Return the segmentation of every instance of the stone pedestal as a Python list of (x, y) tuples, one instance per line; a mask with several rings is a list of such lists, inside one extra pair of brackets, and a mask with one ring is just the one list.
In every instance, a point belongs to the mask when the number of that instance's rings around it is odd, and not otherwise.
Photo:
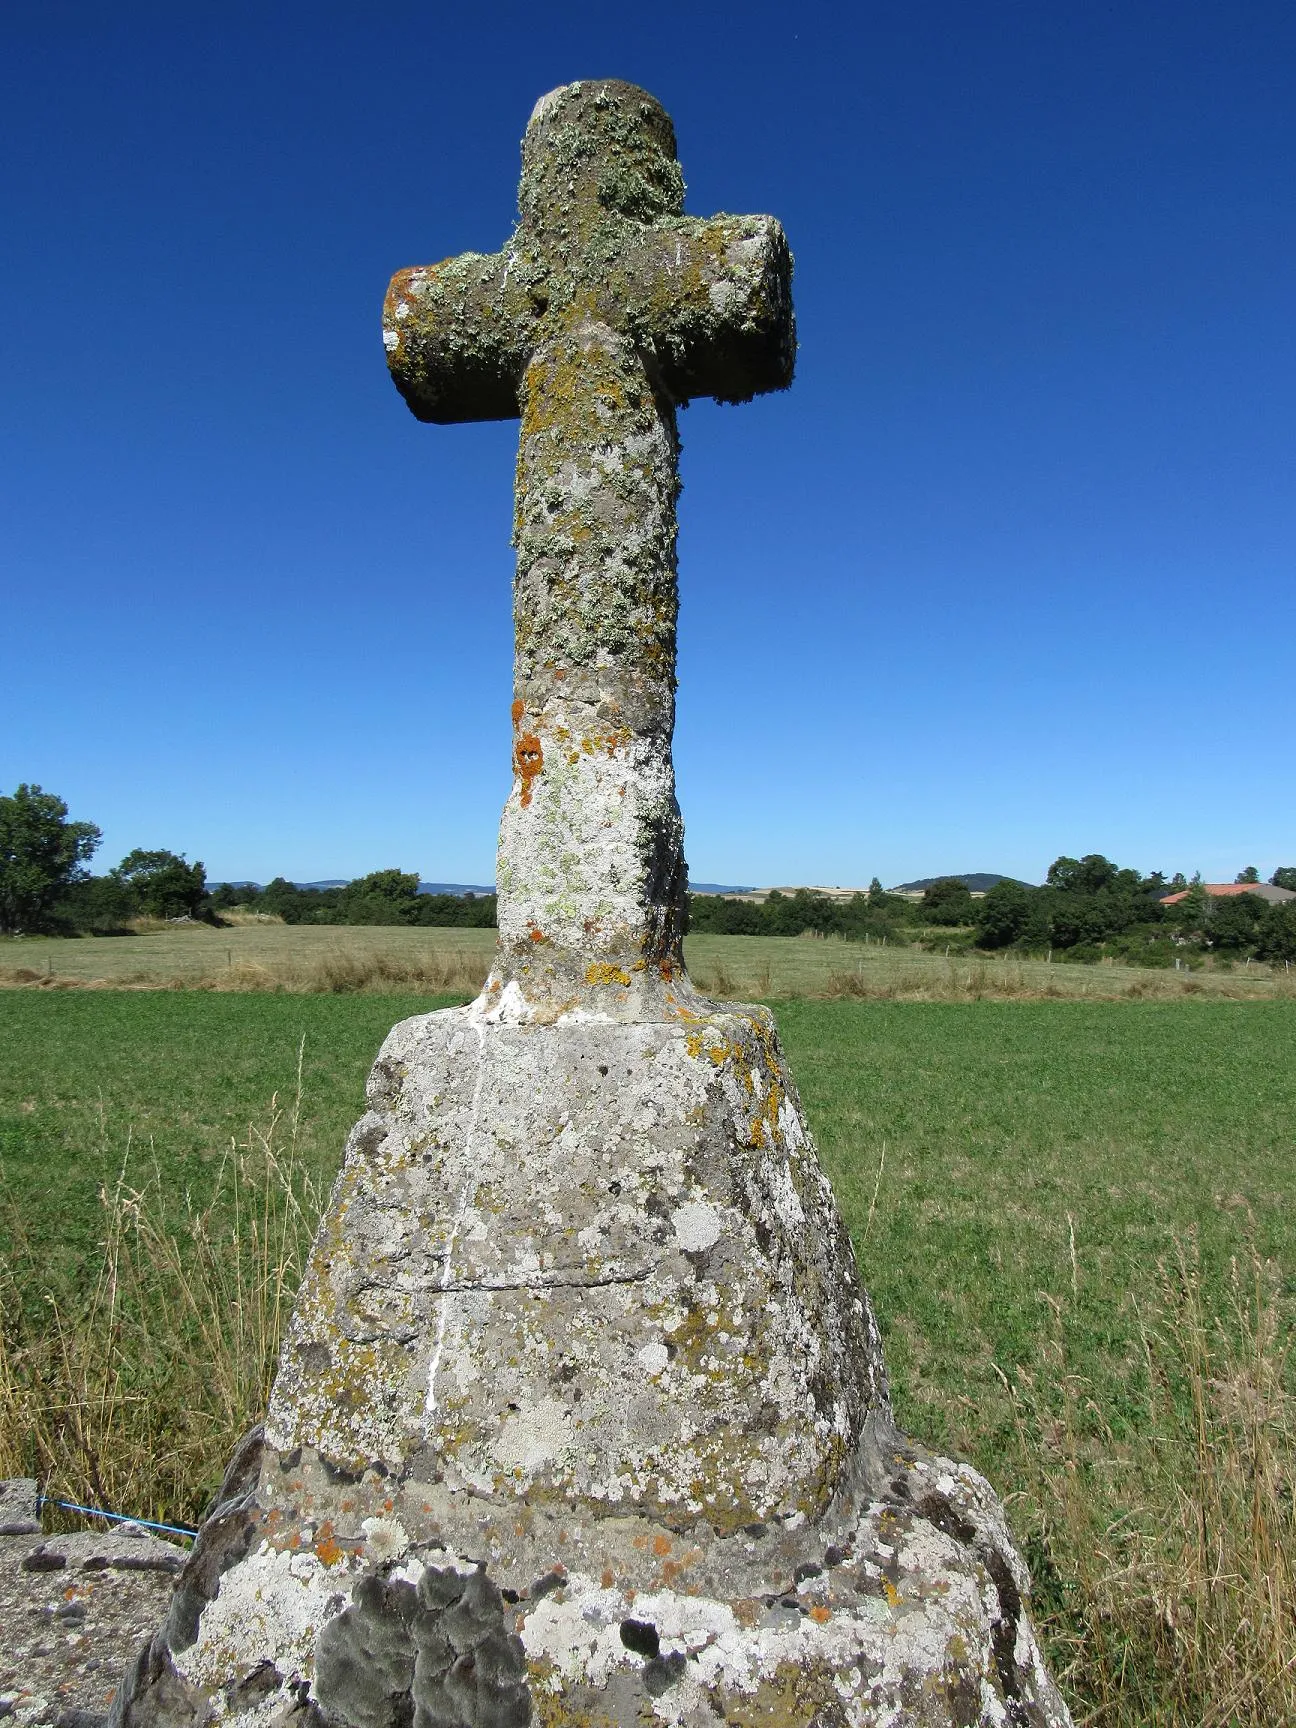
[(123, 1722), (273, 1724), (304, 1711), (340, 1728), (523, 1728), (524, 1724), (1066, 1723), (1022, 1606), (1028, 1583), (991, 1490), (971, 1469), (926, 1455), (893, 1428), (877, 1331), (767, 1012), (680, 998), (671, 1020), (623, 1023), (578, 1013), (544, 1024), (510, 1021), (481, 1002), (403, 1022), (384, 1045), (303, 1285), (264, 1431), (247, 1445), (181, 1579), (171, 1614), (117, 1705)]

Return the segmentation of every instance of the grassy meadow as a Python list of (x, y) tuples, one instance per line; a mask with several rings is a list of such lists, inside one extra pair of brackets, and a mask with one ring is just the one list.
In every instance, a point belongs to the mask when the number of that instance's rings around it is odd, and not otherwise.
[[(199, 989), (223, 992), (477, 992), (488, 968), (496, 934), (492, 929), (285, 925), (277, 920), (236, 915), (227, 927), (159, 925), (126, 937), (69, 939), (30, 937), (6, 939), (0, 947), (0, 985), (40, 991), (93, 988)], [(1011, 955), (944, 953), (831, 939), (694, 934), (685, 939), (690, 972), (702, 987), (726, 998), (778, 1001), (806, 997), (872, 1000), (974, 1000), (988, 997), (1098, 1000), (1195, 995), (1233, 999), (1296, 999), (1296, 977), (1261, 965), (1217, 965), (1181, 972), (1111, 963), (1084, 966)]]
[[(764, 984), (880, 1318), (900, 1420), (920, 1437), (972, 1459), (999, 1487), (1036, 1576), (1036, 1610), (1079, 1722), (1256, 1724), (1296, 1719), (1296, 1542), (1292, 1498), (1296, 1443), (1287, 1343), (1296, 1283), (1292, 1166), (1296, 1143), (1296, 1007), (1291, 1000), (1227, 1000), (1217, 989), (1131, 1000), (1053, 999), (1029, 982), (1013, 1001), (958, 981), (942, 957), (867, 951), (875, 999), (830, 984), (845, 944), (717, 937), (690, 940), (691, 963), (703, 979)], [(302, 980), (347, 937), (399, 958), (393, 939), (434, 939), (420, 965), (452, 949), (481, 977), (491, 932), (290, 929), (249, 929), (234, 965), (279, 966), (281, 983), (256, 989), (61, 989), (35, 985), (0, 992), (0, 1473), (39, 1473), (52, 1487), (145, 1515), (192, 1520), (268, 1382), (279, 1325), (376, 1048), (394, 1020), (452, 999), (419, 991), (378, 994), (356, 948), (342, 949), (353, 983), (308, 993)], [(239, 930), (139, 937), (159, 952), (157, 983), (210, 942), (235, 949)], [(1049, 967), (1066, 985), (1117, 969)], [(53, 945), (117, 954), (135, 939)], [(125, 953), (123, 973), (139, 984), (143, 961)]]

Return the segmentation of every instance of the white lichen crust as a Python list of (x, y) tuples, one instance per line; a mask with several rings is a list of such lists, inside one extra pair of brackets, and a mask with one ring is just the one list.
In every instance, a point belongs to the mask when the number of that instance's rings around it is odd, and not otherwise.
[(307, 1446), (337, 1468), (357, 1471), (373, 1460), (440, 1480), (452, 1491), (539, 1504), (642, 1511), (682, 1529), (701, 1517), (717, 1529), (823, 1512), (869, 1411), (886, 1406), (880, 1348), (843, 1228), (806, 1132), (767, 1010), (729, 1011), (628, 1025), (583, 1017), (546, 1024), (485, 1022), (481, 1005), (408, 1020), (390, 1034), (370, 1078), (370, 1112), (357, 1127), (303, 1285), (270, 1407), (266, 1435), (280, 1452)]
[(730, 1008), (628, 1024), (582, 1014), (548, 1023), (493, 1018), (487, 999), (401, 1023), (385, 1042), (307, 1273), (275, 1386), (262, 1449), (237, 1468), (179, 1586), (176, 1608), (120, 1697), (121, 1722), (269, 1724), (303, 1708), (342, 1728), (496, 1724), (768, 1723), (1065, 1725), (1068, 1716), (1043, 1668), (1023, 1604), (1029, 1583), (990, 1488), (969, 1468), (929, 1457), (893, 1429), (876, 1328), (767, 1012)]

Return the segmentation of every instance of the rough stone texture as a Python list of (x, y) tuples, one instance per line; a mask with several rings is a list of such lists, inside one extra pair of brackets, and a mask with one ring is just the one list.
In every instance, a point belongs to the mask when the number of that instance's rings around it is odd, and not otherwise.
[(893, 1428), (875, 1325), (766, 1011), (680, 1004), (668, 1021), (628, 1023), (577, 1013), (549, 1023), (507, 1019), (487, 1000), (401, 1023), (384, 1043), (304, 1282), (265, 1426), (245, 1447), (180, 1579), (172, 1612), (124, 1690), (117, 1718), (131, 1723), (268, 1722), (300, 1707), (348, 1728), (535, 1723), (802, 1723), (1064, 1724), (1067, 1714), (1044, 1670), (1023, 1604), (1029, 1583), (990, 1488), (969, 1468), (927, 1455)]
[(674, 704), (676, 405), (702, 390), (731, 401), (789, 382), (793, 349), (787, 244), (770, 218), (686, 219), (669, 118), (641, 90), (606, 81), (568, 86), (541, 101), (526, 133), (519, 227), (502, 253), (399, 274), (388, 295), (386, 339), (393, 376), (418, 416), (437, 421), (519, 414), (514, 782), (500, 831), (498, 956), (477, 1003), (403, 1022), (386, 1040), (306, 1273), (262, 1432), (250, 1433), (180, 1575), (166, 1620), (140, 1654), (114, 1703), (113, 1728), (288, 1728), (551, 1728), (629, 1724), (1064, 1728), (1070, 1719), (1042, 1664), (1024, 1604), (1029, 1582), (992, 1491), (971, 1469), (929, 1455), (894, 1429), (877, 1330), (767, 1011), (707, 1002), (690, 986), (680, 954), (685, 870), (670, 751)]
[(536, 1012), (583, 1004), (626, 1018), (661, 1014), (661, 983), (679, 981), (686, 877), (671, 755), (675, 687), (677, 406), (698, 394), (736, 402), (790, 383), (795, 350), (790, 257), (780, 224), (768, 217), (687, 218), (671, 120), (653, 99), (631, 85), (603, 79), (570, 85), (541, 99), (524, 139), (519, 224), (502, 250), (399, 272), (388, 290), (383, 329), (393, 378), (416, 415), (435, 422), (521, 416), (516, 499), (514, 787), (503, 818), (497, 867), (500, 943), (490, 988), (515, 987)]
[(104, 1533), (88, 1531), (41, 1538), (35, 1480), (0, 1482), (0, 1721), (16, 1725), (57, 1724), (59, 1728), (90, 1728), (103, 1721), (126, 1662), (167, 1609), (175, 1576), (184, 1562), (184, 1551), (132, 1525)]

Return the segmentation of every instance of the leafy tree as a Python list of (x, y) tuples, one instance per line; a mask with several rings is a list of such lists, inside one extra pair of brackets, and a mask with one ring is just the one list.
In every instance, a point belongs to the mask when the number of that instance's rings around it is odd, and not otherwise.
[(883, 888), (877, 876), (870, 880), (867, 892), (867, 908), (870, 915), (884, 914), (893, 919), (902, 919), (908, 911), (910, 903), (901, 895), (888, 894)]
[(416, 873), (404, 873), (396, 869), (384, 869), (349, 882), (341, 891), (337, 901), (340, 921), (355, 925), (397, 925), (417, 922), (419, 913), (417, 903), (418, 877)]
[(1006, 948), (1021, 939), (1031, 921), (1034, 902), (1040, 898), (1041, 891), (1005, 877), (990, 889), (975, 908), (977, 946), (988, 949)]
[(397, 902), (411, 900), (417, 895), (419, 879), (417, 873), (404, 873), (397, 869), (385, 869), (376, 871), (348, 883), (343, 891), (345, 898), (359, 898), (373, 896)]
[(935, 879), (924, 892), (920, 907), (921, 915), (926, 922), (942, 926), (954, 926), (972, 923), (974, 903), (969, 890), (961, 879), (952, 876)]
[(131, 920), (137, 911), (130, 890), (111, 874), (100, 876), (87, 876), (71, 883), (58, 902), (59, 920), (73, 931), (84, 934), (108, 935), (129, 933)]
[(1259, 884), (1260, 878), (1257, 866), (1248, 866), (1234, 877), (1235, 884), (1244, 884), (1248, 885)]
[(1249, 950), (1254, 946), (1259, 928), (1264, 921), (1269, 907), (1259, 895), (1243, 894), (1215, 901), (1211, 908), (1209, 935), (1212, 946), (1222, 950), (1234, 951)]
[(85, 865), (100, 843), (102, 831), (91, 822), (69, 822), (67, 804), (56, 795), (44, 792), (39, 785), (22, 783), (12, 796), (0, 796), (0, 931), (15, 933), (48, 928), (56, 905), (69, 886), (87, 875)]
[(1078, 860), (1064, 855), (1055, 860), (1047, 872), (1046, 885), (1068, 892), (1093, 893), (1111, 884), (1118, 874), (1117, 866), (1101, 854), (1092, 854)]
[(1296, 891), (1296, 866), (1277, 868), (1269, 880), (1269, 885)]
[(111, 873), (112, 877), (128, 891), (134, 905), (141, 913), (160, 918), (194, 917), (198, 915), (207, 893), (204, 864), (198, 862), (189, 866), (184, 857), (166, 849), (137, 849), (131, 851)]
[(1189, 884), (1185, 897), (1177, 906), (1169, 909), (1173, 924), (1182, 934), (1203, 934), (1215, 909), (1211, 897), (1207, 895), (1200, 873), (1196, 872)]
[(1260, 927), (1256, 952), (1260, 958), (1273, 962), (1296, 962), (1296, 900), (1267, 906), (1264, 920)]
[(690, 894), (689, 899), (689, 929), (726, 934), (762, 934), (764, 927), (761, 914), (763, 909), (754, 903), (724, 896)]

